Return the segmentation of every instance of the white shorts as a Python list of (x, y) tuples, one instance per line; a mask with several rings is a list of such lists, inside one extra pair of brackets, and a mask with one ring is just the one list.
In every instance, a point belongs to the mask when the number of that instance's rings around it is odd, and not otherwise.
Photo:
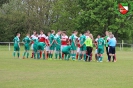
[(61, 45), (61, 52), (62, 50), (65, 46), (68, 46), (66, 45)]
[(31, 50), (33, 50), (33, 44), (31, 44)]
[(80, 49), (81, 48), (77, 47), (77, 52), (80, 53)]
[(48, 45), (47, 47), (46, 45), (46, 51), (49, 51), (50, 50)]
[(97, 54), (97, 48), (95, 51), (95, 54)]

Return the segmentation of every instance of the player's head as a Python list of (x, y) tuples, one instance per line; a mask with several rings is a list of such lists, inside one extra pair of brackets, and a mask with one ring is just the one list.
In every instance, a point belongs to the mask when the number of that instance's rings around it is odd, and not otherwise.
[(112, 34), (110, 34), (109, 37), (112, 38), (115, 36)]
[(66, 35), (66, 31), (63, 31), (62, 34), (64, 37)]
[(33, 31), (33, 34), (36, 35), (36, 31)]
[(55, 34), (55, 30), (51, 30), (51, 33), (54, 34)]
[(42, 30), (40, 30), (40, 34), (43, 34), (44, 31)]
[(85, 31), (89, 34), (90, 34), (90, 31), (89, 30)]
[(97, 38), (100, 38), (100, 35), (97, 35)]
[(89, 36), (92, 40), (93, 38), (92, 34), (89, 34)]
[(30, 36), (30, 34), (28, 33), (25, 35)]
[(109, 35), (109, 31), (106, 31), (105, 34), (107, 37)]
[(77, 29), (76, 31), (75, 29), (74, 34), (77, 35), (78, 33)]
[(109, 32), (109, 35), (112, 35), (112, 32)]
[(17, 36), (20, 37), (20, 33), (17, 33)]
[(59, 29), (57, 33), (60, 35), (62, 33), (61, 29), (60, 31)]
[(48, 32), (47, 35), (50, 36), (50, 32)]
[(82, 34), (82, 33), (80, 33), (79, 35), (81, 38)]

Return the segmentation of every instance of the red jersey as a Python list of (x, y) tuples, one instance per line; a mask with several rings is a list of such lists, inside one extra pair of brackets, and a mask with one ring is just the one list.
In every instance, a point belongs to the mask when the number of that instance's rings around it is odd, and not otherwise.
[(41, 42), (45, 42), (46, 37), (45, 34), (42, 34), (41, 36), (41, 34), (37, 37), (39, 37), (39, 41)]
[(67, 45), (68, 40), (68, 36), (62, 36), (61, 39), (61, 45)]

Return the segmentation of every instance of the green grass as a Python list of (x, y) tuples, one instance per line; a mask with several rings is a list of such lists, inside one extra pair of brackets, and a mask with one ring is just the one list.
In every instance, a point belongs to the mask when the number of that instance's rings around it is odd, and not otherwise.
[[(64, 61), (56, 60), (48, 61), (50, 60), (45, 60), (23, 59), (16, 59), (12, 58), (12, 48), (11, 51), (8, 51), (8, 47), (6, 47), (0, 46), (0, 88), (133, 88), (133, 52), (129, 51), (117, 51), (117, 57), (118, 61), (115, 63), (110, 63), (106, 62), (107, 58), (105, 54), (104, 55), (104, 61), (103, 63), (99, 63), (92, 61), (93, 62), (73, 61)], [(23, 49), (21, 49), (21, 56), (22, 58)], [(94, 56), (93, 59), (94, 61)]]

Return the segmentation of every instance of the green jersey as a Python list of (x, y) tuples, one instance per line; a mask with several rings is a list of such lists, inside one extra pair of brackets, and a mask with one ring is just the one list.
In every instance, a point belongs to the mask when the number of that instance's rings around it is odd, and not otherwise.
[(33, 46), (38, 46), (36, 45), (40, 42), (39, 41), (38, 39), (33, 39), (34, 43)]
[(85, 42), (86, 46), (93, 47), (92, 39), (89, 37), (87, 38), (86, 38)]
[(47, 45), (43, 42), (38, 42), (38, 44), (36, 45), (44, 47)]
[(99, 38), (97, 42), (98, 46), (98, 48), (104, 48), (104, 39), (103, 38)]
[(15, 46), (19, 46), (19, 44), (20, 40), (18, 36), (17, 36), (13, 39), (14, 45)]
[(83, 35), (80, 37), (80, 44), (83, 45), (85, 43), (86, 37), (87, 36)]
[(61, 45), (61, 38), (57, 33), (56, 36), (55, 35), (54, 39), (59, 45)]
[(108, 43), (107, 39), (108, 41), (108, 36), (105, 36), (104, 39), (105, 43), (105, 47), (108, 47)]
[[(53, 42), (54, 41), (54, 35), (53, 34), (50, 34), (49, 39), (51, 45), (52, 44), (52, 45), (55, 43)], [(53, 43), (53, 44), (52, 43)]]
[(74, 45), (74, 47), (76, 42), (77, 36), (73, 34), (70, 38), (71, 40), (71, 45)]
[(26, 45), (30, 45), (31, 40), (28, 36), (24, 38), (23, 41), (25, 44)]

